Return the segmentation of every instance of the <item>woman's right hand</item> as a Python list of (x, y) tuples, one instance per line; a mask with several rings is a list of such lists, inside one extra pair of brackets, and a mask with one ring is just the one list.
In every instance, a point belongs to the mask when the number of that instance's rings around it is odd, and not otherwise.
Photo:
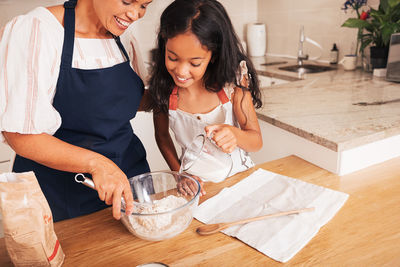
[(121, 197), (123, 197), (125, 201), (126, 205), (126, 214), (129, 215), (132, 213), (133, 207), (133, 197), (129, 182), (126, 176), (116, 164), (107, 158), (102, 156), (99, 156), (89, 162), (90, 167), (91, 171), (90, 172), (100, 199), (108, 205), (112, 205), (113, 215), (114, 218), (119, 220), (121, 217)]

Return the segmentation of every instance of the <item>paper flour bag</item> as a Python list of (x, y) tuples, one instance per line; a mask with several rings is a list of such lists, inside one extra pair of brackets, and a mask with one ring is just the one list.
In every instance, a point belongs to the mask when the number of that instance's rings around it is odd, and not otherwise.
[(0, 211), (3, 217), (4, 237), (7, 250), (12, 261), (15, 266), (61, 266), (65, 257), (53, 228), (52, 213), (33, 172), (27, 172), (25, 173), (8, 173), (0, 174)]

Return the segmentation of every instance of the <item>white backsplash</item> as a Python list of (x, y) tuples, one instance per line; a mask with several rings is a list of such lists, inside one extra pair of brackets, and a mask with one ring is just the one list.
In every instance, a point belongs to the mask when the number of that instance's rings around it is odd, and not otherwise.
[[(334, 42), (339, 46), (339, 60), (346, 54), (354, 53), (357, 34), (357, 29), (345, 28), (341, 26), (346, 19), (351, 17), (355, 18), (356, 14), (353, 9), (348, 9), (346, 13), (341, 9), (344, 5), (345, 0), (300, 0), (281, 0), (277, 1), (271, 0), (259, 0), (258, 5), (258, 19), (266, 24), (267, 32), (267, 53), (272, 54), (287, 55), (296, 56), (298, 48), (300, 25), (304, 25), (305, 35), (319, 43), (323, 47), (322, 60), (329, 60), (329, 54)], [(304, 47), (306, 53), (312, 57), (320, 54), (319, 50), (310, 44), (306, 43)], [(369, 0), (367, 5), (376, 8), (379, 4), (379, 0)]]

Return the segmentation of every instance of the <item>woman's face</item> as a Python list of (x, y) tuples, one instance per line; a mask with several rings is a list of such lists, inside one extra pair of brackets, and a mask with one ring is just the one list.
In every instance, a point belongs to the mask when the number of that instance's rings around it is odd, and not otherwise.
[(135, 21), (143, 17), (146, 12), (146, 8), (153, 0), (93, 0), (93, 6), (98, 17), (100, 21), (107, 31), (111, 32), (114, 36), (120, 36), (128, 27), (131, 24)]
[(212, 52), (202, 45), (196, 36), (190, 32), (185, 32), (187, 33), (177, 35), (175, 38), (168, 39), (166, 43), (165, 60), (166, 67), (169, 73), (178, 87), (187, 88), (194, 86), (203, 86), (203, 77), (205, 73), (212, 56)]

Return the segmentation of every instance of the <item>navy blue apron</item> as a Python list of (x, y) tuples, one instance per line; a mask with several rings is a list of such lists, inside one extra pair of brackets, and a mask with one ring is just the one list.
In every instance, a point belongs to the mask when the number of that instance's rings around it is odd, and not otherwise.
[[(75, 27), (75, 10), (76, 0), (70, 0), (64, 4), (65, 11), (64, 22), (64, 40), (60, 70), (53, 105), (62, 117), (62, 124), (54, 136), (68, 143), (100, 153), (116, 163), (127, 176), (131, 177), (149, 171), (145, 150), (140, 140), (134, 133), (129, 121), (134, 118), (144, 91), (144, 86), (142, 80), (130, 67), (128, 55), (120, 41), (119, 36), (114, 38), (127, 61), (108, 68), (87, 70), (72, 68), (72, 58), (74, 45)], [(64, 172), (52, 169), (20, 156), (16, 156), (13, 168), (14, 172), (34, 171), (44, 194), (52, 211), (54, 221), (75, 217), (97, 211), (108, 207), (104, 202), (100, 200), (96, 191), (74, 181), (75, 173)]]

